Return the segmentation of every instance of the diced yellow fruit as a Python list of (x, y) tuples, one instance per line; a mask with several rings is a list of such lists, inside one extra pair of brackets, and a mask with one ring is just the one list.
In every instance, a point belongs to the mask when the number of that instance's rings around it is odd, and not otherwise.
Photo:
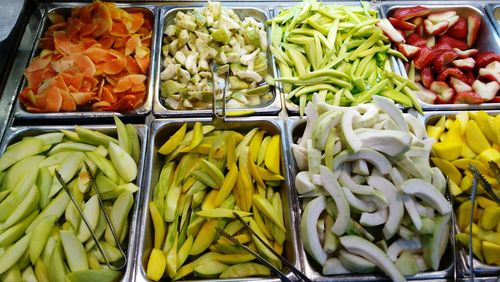
[(450, 129), (454, 123), (455, 121), (451, 119), (447, 119), (445, 122), (445, 127), (446, 129)]
[(427, 127), (427, 133), (430, 138), (435, 138), (433, 139), (439, 140), (441, 135), (444, 131), (444, 128), (442, 127), (440, 127), (429, 125)]
[(483, 241), (482, 243), (482, 247), (485, 259), (487, 264), (498, 264), (500, 261), (500, 245), (494, 243), (489, 241)]
[(446, 121), (447, 120), (445, 116), (442, 116), (435, 125), (436, 127), (440, 127), (444, 129)]
[(477, 114), (476, 118), (476, 122), (479, 127), (483, 133), (490, 143), (494, 143), (496, 140), (496, 135), (494, 127), (494, 119), (490, 115), (483, 111), (479, 111)]
[(165, 155), (169, 154), (170, 153), (175, 150), (180, 143), (184, 138), (186, 130), (187, 125), (185, 122), (182, 127), (175, 133), (162, 145), (158, 151), (158, 153)]
[(471, 165), (475, 166), (478, 170), (478, 171), (484, 175), (488, 174), (488, 170), (486, 166), (481, 162), (477, 160), (473, 159), (466, 158), (462, 159), (459, 159), (452, 162), (453, 165), (459, 169), (466, 171), (470, 170), (469, 169), (470, 164)]
[(236, 153), (235, 151), (236, 147), (235, 134), (232, 132), (226, 136), (226, 144), (227, 150), (226, 157), (227, 159), (226, 164), (227, 168), (233, 167), (231, 166), (236, 163)]
[(196, 237), (190, 250), (189, 254), (194, 256), (200, 254), (208, 248), (214, 239), (217, 234), (216, 227), (219, 221), (216, 219), (208, 219), (203, 225), (200, 231)]
[[(479, 239), (474, 237), (473, 238), (472, 244), (473, 248), (473, 254), (482, 261), (484, 260), (481, 243)], [(462, 244), (468, 248), (469, 244), (468, 245), (469, 239), (469, 234), (467, 233), (459, 233), (456, 235), (456, 239), (462, 243)]]
[(485, 208), (482, 216), (480, 222), (481, 227), (482, 227), (487, 230), (490, 230), (497, 226), (497, 225), (500, 220), (500, 207), (495, 206), (491, 206)]
[(477, 115), (477, 112), (475, 112), (469, 111), (468, 114), (469, 114), (469, 118), (473, 120), (475, 120)]
[(480, 129), (475, 121), (469, 121), (466, 128), (465, 135), (467, 143), (471, 148), (473, 151), (479, 154), (480, 153), (491, 146), (489, 144), (487, 139), (481, 131), (481, 129)]
[(460, 188), (462, 192), (468, 191), (471, 187), (472, 185), (473, 179), (471, 174), (466, 174), (462, 179), (462, 180), (460, 184)]
[(262, 131), (257, 132), (252, 139), (249, 145), (249, 159), (250, 159), (255, 162), (256, 160), (257, 162), (259, 152), (260, 150), (260, 146), (262, 143), (262, 142), (265, 132), (265, 131), (260, 130)]
[(495, 243), (499, 243), (500, 241), (500, 233), (492, 231), (483, 231), (482, 239), (485, 240)]
[[(472, 226), (472, 232), (473, 236), (479, 237), (478, 236), (479, 234), (481, 229), (477, 225), (473, 223)], [(470, 225), (465, 228), (464, 232), (467, 233), (470, 231)]]
[(456, 122), (458, 122), (460, 126), (460, 134), (463, 135), (465, 131), (465, 129), (469, 119), (467, 112), (459, 112), (455, 117)]
[(461, 155), (462, 157), (471, 159), (475, 157), (476, 157), (477, 154), (468, 146), (466, 141), (463, 135), (462, 137), (462, 151)]
[(461, 181), (462, 175), (454, 165), (448, 161), (438, 158), (431, 158), (431, 159), (436, 166), (442, 171), (444, 175), (448, 176), (450, 179), (456, 183), (460, 183)]
[(193, 129), (193, 135), (189, 146), (186, 147), (181, 149), (180, 152), (182, 153), (189, 152), (194, 148), (200, 144), (203, 139), (204, 135), (203, 134), (202, 124), (200, 122), (196, 122)]
[(442, 142), (444, 142), (446, 140), (447, 132), (443, 132), (445, 133), (442, 133), (437, 141)]
[(167, 254), (166, 257), (166, 270), (169, 277), (172, 278), (176, 276), (178, 266), (177, 263), (177, 248), (178, 236), (178, 232), (175, 237), (173, 246)]
[(496, 202), (493, 201), (485, 197), (479, 196), (476, 198), (476, 202), (477, 200), (479, 206), (484, 209), (484, 208), (489, 207), (495, 207), (497, 206)]
[(236, 182), (238, 175), (238, 169), (237, 164), (233, 163), (221, 187), (217, 196), (214, 201), (214, 207), (219, 207), (222, 202), (230, 195), (233, 188)]
[(274, 135), (271, 139), (268, 145), (264, 162), (266, 166), (272, 173), (276, 174), (280, 174), (280, 162), (281, 158), (280, 145), (280, 136), (278, 135)]
[(161, 250), (157, 249), (153, 249), (149, 258), (146, 275), (148, 279), (150, 279), (154, 281), (156, 281), (160, 280), (165, 270), (166, 264), (166, 258), (164, 254)]
[[(457, 208), (457, 224), (459, 225), (459, 229), (463, 231), (469, 225), (470, 221), (470, 213), (472, 205), (472, 201), (468, 200), (464, 202)], [(477, 209), (474, 209), (475, 213), (477, 214)]]
[(498, 165), (500, 165), (500, 152), (499, 152), (493, 148), (487, 148), (478, 155), (480, 161), (487, 166), (489, 165), (488, 162), (491, 161), (495, 162)]
[(434, 143), (432, 147), (433, 151), (434, 150), (438, 157), (448, 161), (453, 161), (459, 158), (461, 154), (462, 150), (462, 143), (454, 142), (442, 142), (440, 143)]
[(445, 137), (444, 142), (455, 142), (459, 143), (462, 142), (461, 131), (459, 122), (454, 122), (450, 129), (448, 130), (446, 134), (446, 139)]
[(496, 143), (499, 144), (500, 144), (500, 115), (496, 115), (494, 121), (494, 126), (496, 138)]
[(151, 217), (153, 222), (154, 230), (154, 247), (160, 249), (162, 246), (164, 240), (165, 232), (165, 227), (164, 222), (162, 216), (158, 210), (153, 200), (149, 204), (149, 208)]
[(449, 188), (450, 192), (453, 196), (457, 196), (461, 194), (463, 192), (459, 186), (458, 188), (458, 185), (451, 180), (450, 179), (450, 184)]

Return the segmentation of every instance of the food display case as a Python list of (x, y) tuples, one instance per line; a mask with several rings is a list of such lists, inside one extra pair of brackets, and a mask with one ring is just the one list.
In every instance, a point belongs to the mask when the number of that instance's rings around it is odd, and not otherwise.
[[(64, 1), (14, 1), (19, 18), (8, 22), (15, 28), (3, 38), (0, 26), (0, 52), (13, 49), (0, 63), (0, 202), (10, 215), (0, 215), (0, 279), (51, 280), (62, 274), (70, 281), (302, 281), (293, 271), (294, 267), (312, 281), (384, 281), (388, 280), (441, 281), (497, 281), (500, 271), (500, 229), (486, 219), (500, 220), (500, 206), (495, 200), (500, 194), (500, 178), (488, 164), (500, 162), (500, 2), (492, 0), (443, 2), (430, 0), (334, 1), (141, 1), (116, 2)], [(65, 179), (73, 201), (65, 200), (65, 207), (46, 211), (48, 202), (30, 205), (26, 180), (44, 188), (50, 179), (52, 189)], [(478, 183), (472, 197), (480, 199), (474, 221), (465, 225), (463, 201), (469, 190), (482, 177), (492, 188), (491, 195)], [(38, 214), (57, 215), (51, 234), (39, 224), (44, 243), (30, 243), (31, 223)], [(442, 64), (428, 61), (426, 67), (414, 67), (424, 47), (431, 52), (436, 44), (452, 55)], [(435, 42), (459, 21), (466, 32), (460, 36), (464, 49)], [(460, 72), (425, 81), (422, 72), (426, 68), (455, 68)], [(340, 196), (352, 211), (342, 232), (333, 231), (343, 207)], [(368, 185), (371, 176), (388, 178), (396, 193)], [(377, 192), (355, 191), (337, 179), (348, 169), (351, 183)], [(477, 53), (489, 56), (481, 67), (462, 67), (456, 60), (478, 61)], [(400, 214), (394, 234), (385, 235), (392, 208)], [(200, 244), (204, 230), (211, 227), (209, 240), (202, 252), (191, 252), (192, 244)], [(34, 176), (19, 169), (29, 161), (45, 163)], [(60, 166), (73, 151), (80, 151), (82, 160), (68, 168)], [(428, 87), (433, 81), (448, 85), (450, 97), (445, 102), (440, 89)], [(447, 25), (425, 17), (452, 11)], [(413, 47), (407, 38), (418, 31), (425, 42)], [(418, 189), (429, 189), (446, 202), (435, 202)], [(129, 210), (119, 221), (114, 199)], [(342, 161), (352, 163), (334, 171), (332, 162), (340, 155)], [(421, 181), (417, 190), (401, 186), (415, 177)], [(322, 172), (327, 168), (333, 173), (335, 193)], [(107, 259), (126, 258), (126, 265), (115, 268)], [(422, 14), (406, 16), (403, 9), (418, 6)], [(464, 234), (474, 236), (471, 259)], [(92, 187), (94, 180), (97, 193), (105, 198), (98, 207)], [(324, 209), (317, 210), (308, 203), (318, 198)], [(476, 176), (465, 164), (474, 164), (483, 176)], [(46, 191), (28, 192), (39, 202)], [(107, 223), (112, 227), (86, 234), (91, 229)], [(20, 150), (23, 139), (37, 146)], [(446, 25), (442, 31), (432, 35), (433, 26)], [(56, 190), (42, 201), (56, 202), (55, 194)], [(266, 152), (272, 141), (279, 153)], [(162, 175), (169, 161), (172, 167), (170, 175)], [(372, 162), (362, 157), (366, 151), (377, 160)], [(112, 188), (99, 193), (104, 181)], [(280, 264), (279, 253), (291, 264)], [(274, 252), (265, 251), (261, 238)], [(13, 180), (13, 175), (21, 177), (19, 186)], [(186, 192), (196, 186), (196, 196)], [(372, 226), (363, 216), (378, 222)], [(132, 192), (132, 202), (123, 193)], [(242, 187), (251, 188), (243, 197)], [(217, 109), (224, 104), (222, 117)], [(491, 92), (486, 99), (481, 91)]]

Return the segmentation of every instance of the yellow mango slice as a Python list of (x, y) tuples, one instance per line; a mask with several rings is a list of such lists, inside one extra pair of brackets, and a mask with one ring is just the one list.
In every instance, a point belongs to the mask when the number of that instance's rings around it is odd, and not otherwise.
[(478, 156), (479, 160), (484, 164), (487, 166), (489, 165), (488, 162), (491, 161), (495, 162), (498, 165), (500, 165), (500, 152), (499, 152), (493, 148), (487, 148), (487, 149), (481, 152)]
[(444, 138), (444, 142), (455, 142), (459, 143), (462, 142), (461, 131), (459, 122), (454, 122), (453, 124), (447, 132), (446, 134), (446, 138)]
[(149, 258), (146, 275), (148, 279), (150, 279), (154, 281), (156, 281), (160, 280), (165, 270), (166, 266), (166, 258), (164, 254), (161, 250), (157, 249), (153, 249)]
[(482, 227), (487, 230), (490, 230), (497, 226), (497, 225), (500, 220), (500, 207), (492, 206), (488, 207), (486, 207), (483, 212), (480, 222), (481, 227)]
[(274, 135), (269, 142), (266, 152), (266, 156), (265, 157), (264, 162), (266, 166), (272, 173), (276, 174), (280, 174), (280, 162), (281, 158), (280, 145), (280, 136), (278, 135)]
[[(480, 240), (477, 238), (473, 237), (473, 243), (472, 241), (473, 250), (473, 254), (482, 261), (484, 260), (482, 249), (482, 246)], [(459, 233), (457, 234), (456, 235), (456, 239), (462, 243), (462, 244), (468, 248), (469, 244), (468, 245), (469, 239), (469, 234), (467, 233)]]
[(435, 125), (436, 127), (440, 127), (444, 129), (442, 130), (444, 130), (447, 119), (445, 116), (442, 116)]
[(451, 180), (450, 181), (450, 185), (449, 187), (450, 193), (454, 196), (460, 195), (463, 191), (460, 186), (459, 188), (458, 185)]
[(200, 144), (203, 139), (203, 132), (202, 125), (200, 122), (196, 122), (193, 129), (193, 135), (190, 143), (189, 146), (186, 147), (181, 149), (180, 151), (181, 153), (188, 152), (189, 152), (194, 148)]
[(214, 207), (219, 207), (222, 202), (230, 195), (233, 188), (235, 186), (238, 175), (238, 169), (237, 165), (233, 162), (232, 166), (226, 176), (217, 196), (214, 201)]
[(469, 121), (466, 128), (465, 135), (467, 143), (471, 148), (474, 152), (478, 153), (478, 154), (485, 150), (485, 149), (490, 148), (490, 145), (487, 139), (482, 132), (475, 121)]
[(451, 119), (447, 119), (445, 122), (445, 128), (449, 130), (453, 125), (455, 121)]
[(431, 159), (436, 166), (442, 171), (444, 175), (448, 176), (450, 179), (456, 183), (460, 183), (461, 181), (462, 175), (454, 165), (448, 161), (438, 158), (431, 158)]
[(154, 228), (154, 247), (160, 249), (162, 246), (164, 240), (165, 232), (165, 224), (164, 224), (162, 216), (158, 210), (153, 200), (149, 204), (149, 208)]
[(474, 112), (470, 111), (469, 113), (468, 111), (469, 117), (470, 119), (475, 120), (477, 115), (477, 112)]
[(184, 138), (186, 131), (187, 125), (185, 122), (182, 127), (176, 132), (162, 145), (158, 151), (158, 153), (165, 155), (166, 155), (174, 151), (180, 143)]
[[(471, 201), (467, 200), (460, 205), (456, 211), (457, 213), (457, 223), (459, 226), (460, 230), (465, 230), (469, 224), (470, 222), (470, 212), (472, 205)], [(475, 209), (474, 211), (476, 215), (477, 213), (477, 209)]]
[(454, 142), (440, 142), (442, 143), (437, 143), (433, 144), (432, 148), (437, 155), (439, 157), (445, 160), (449, 161), (453, 161), (459, 158), (462, 152), (462, 143)]
[(261, 146), (265, 131), (260, 130), (262, 131), (257, 132), (252, 139), (249, 145), (249, 157), (253, 162), (257, 161), (259, 152), (260, 150), (260, 146)]
[(462, 179), (462, 180), (460, 184), (460, 188), (462, 192), (468, 191), (472, 186), (473, 179), (471, 174), (466, 174)]
[(470, 170), (469, 169), (469, 166), (472, 165), (476, 167), (480, 173), (484, 175), (488, 174), (488, 170), (486, 166), (481, 162), (475, 159), (463, 158), (464, 159), (459, 159), (452, 162), (453, 165), (459, 169), (466, 171)]
[(440, 137), (444, 131), (444, 127), (440, 127), (429, 125), (428, 125), (426, 129), (429, 137), (438, 140), (440, 139)]
[(496, 115), (494, 121), (494, 126), (496, 138), (496, 143), (499, 144), (500, 144), (500, 115)]
[(494, 243), (489, 241), (483, 241), (482, 244), (483, 253), (487, 264), (500, 264), (500, 245)]
[(460, 126), (460, 134), (463, 135), (465, 131), (466, 126), (469, 120), (469, 116), (468, 116), (467, 112), (460, 112), (455, 116), (455, 120)]
[(467, 158), (471, 159), (475, 157), (476, 157), (477, 154), (468, 146), (466, 141), (463, 135), (462, 138), (462, 150), (461, 155), (463, 158)]
[(494, 127), (494, 120), (490, 115), (483, 111), (479, 111), (476, 116), (476, 122), (479, 127), (489, 142), (494, 143), (496, 140), (496, 133)]
[(495, 207), (497, 206), (496, 202), (493, 201), (485, 197), (479, 196), (476, 199), (476, 200), (481, 208), (491, 207)]

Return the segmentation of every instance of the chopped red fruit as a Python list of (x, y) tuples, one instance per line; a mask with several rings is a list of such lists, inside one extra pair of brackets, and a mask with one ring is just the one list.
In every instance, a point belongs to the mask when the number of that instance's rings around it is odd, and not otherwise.
[(485, 67), (487, 65), (494, 61), (500, 61), (500, 55), (497, 54), (493, 52), (478, 52), (474, 57), (474, 58), (476, 62), (476, 67), (479, 68)]
[(430, 11), (430, 9), (426, 7), (418, 6), (412, 6), (414, 7), (409, 7), (399, 8), (396, 10), (392, 16), (397, 19), (404, 21), (417, 17), (427, 15)]
[(427, 41), (421, 37), (418, 33), (410, 33), (412, 34), (408, 35), (406, 39), (408, 44), (418, 47), (422, 47), (426, 46)]
[(481, 23), (481, 18), (476, 15), (472, 15), (468, 17), (468, 25), (467, 44), (470, 48), (471, 47), (473, 46), (477, 38), (477, 37)]
[(493, 61), (484, 68), (479, 69), (479, 76), (483, 78), (487, 79), (491, 81), (496, 81), (500, 83), (500, 62), (497, 61)]
[(397, 43), (404, 43), (405, 41), (403, 37), (392, 25), (388, 20), (384, 18), (385, 19), (380, 19), (377, 25), (380, 29), (381, 28), (384, 33), (392, 42)]
[(434, 80), (434, 76), (433, 71), (431, 67), (425, 67), (421, 72), (421, 78), (423, 86), (427, 88), (430, 88), (431, 85)]
[(459, 92), (455, 95), (453, 99), (453, 103), (458, 104), (480, 104), (484, 101), (483, 100), (476, 92), (472, 91), (468, 91), (464, 92)]
[(473, 84), (472, 83), (472, 88), (483, 100), (484, 101), (488, 101), (494, 98), (497, 94), (498, 90), (500, 90), (500, 85), (499, 83), (495, 81), (491, 81), (487, 83), (484, 83), (479, 80), (475, 80)]
[(455, 16), (456, 16), (456, 11), (450, 10), (451, 11), (447, 11), (430, 14), (427, 18), (429, 20), (433, 23), (437, 24), (438, 23), (446, 21), (451, 18)]
[(416, 17), (411, 20), (411, 23), (417, 27), (423, 24), (423, 22), (424, 18), (421, 16), (417, 17)]
[(464, 18), (459, 18), (457, 22), (449, 28), (445, 35), (447, 35), (456, 39), (461, 40), (466, 40), (467, 36), (468, 27), (467, 26), (467, 22)]
[(434, 23), (428, 19), (427, 19), (425, 20), (424, 21), (424, 28), (426, 33), (430, 35), (438, 35), (442, 34), (446, 32), (448, 28), (448, 23), (447, 21), (443, 21), (436, 23)]
[(466, 83), (470, 85), (475, 81), (476, 77), (475, 73), (472, 71), (463, 71), (465, 78), (462, 80)]
[(451, 85), (455, 90), (458, 93), (463, 92), (467, 92), (472, 90), (471, 86), (468, 84), (462, 81), (457, 78), (453, 77), (451, 77), (450, 81)]
[(431, 50), (431, 49), (427, 47), (423, 47), (418, 55), (414, 60), (415, 67), (418, 69), (422, 69), (432, 64), (435, 58), (441, 54), (441, 53), (447, 51), (445, 50), (440, 50), (442, 49), (435, 50)]
[(431, 85), (430, 90), (437, 94), (436, 101), (439, 103), (445, 103), (450, 102), (455, 92), (453, 88), (449, 87), (447, 83), (443, 81), (434, 81)]
[(390, 22), (395, 28), (403, 30), (413, 30), (417, 27), (412, 23), (404, 21), (392, 17), (388, 17)]
[(402, 53), (405, 57), (409, 58), (413, 58), (415, 56), (420, 52), (421, 48), (417, 47), (408, 44), (400, 43), (402, 44), (398, 44), (397, 47), (398, 51)]
[(463, 73), (462, 71), (461, 71), (457, 68), (447, 68), (438, 75), (437, 80), (438, 81), (445, 81), (448, 76), (452, 76), (464, 81), (467, 79)]
[(458, 58), (462, 59), (474, 56), (478, 53), (478, 50), (476, 49), (471, 49), (463, 50), (463, 51), (457, 48), (453, 48), (453, 52), (454, 51), (458, 54)]
[(467, 49), (467, 45), (464, 41), (456, 39), (446, 35), (442, 35), (444, 36), (439, 37), (436, 44), (447, 43), (453, 48), (457, 48), (461, 50), (463, 50)]
[(432, 36), (426, 39), (426, 46), (430, 48), (434, 47), (436, 43), (435, 36)]
[[(462, 70), (471, 70), (474, 68), (475, 64), (475, 60), (472, 58), (465, 58), (463, 59), (458, 59), (453, 61), (452, 64), (456, 67)], [(457, 55), (458, 57), (458, 54)]]
[(439, 73), (443, 72), (447, 64), (448, 64), (458, 57), (458, 56), (455, 52), (451, 51), (445, 51), (438, 56), (437, 56), (433, 63), (434, 69), (437, 73)]
[(424, 25), (423, 23), (417, 27), (416, 30), (415, 30), (418, 35), (422, 37), (424, 36)]

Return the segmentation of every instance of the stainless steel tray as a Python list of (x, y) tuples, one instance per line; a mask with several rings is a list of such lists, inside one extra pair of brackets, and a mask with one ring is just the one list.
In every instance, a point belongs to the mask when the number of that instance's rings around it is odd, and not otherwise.
[[(456, 243), (457, 255), (457, 268), (461, 277), (468, 276), (469, 271), (469, 267), (468, 248), (458, 242)], [(481, 276), (496, 275), (500, 275), (500, 266), (493, 266), (482, 262), (474, 257), (473, 260), (473, 267), (476, 275)], [(430, 124), (431, 125), (436, 123), (438, 119), (444, 116), (454, 116), (461, 111), (437, 111), (435, 112), (426, 112), (422, 118), (426, 126)], [(487, 113), (491, 115), (496, 115), (500, 114), (500, 110), (488, 110)], [(459, 229), (457, 224), (455, 224), (453, 230), (454, 228), (454, 234), (458, 233)], [(454, 221), (456, 222), (456, 217)]]
[[(173, 110), (166, 107), (160, 96), (160, 87), (161, 85), (160, 74), (162, 70), (163, 58), (161, 51), (162, 48), (163, 32), (166, 26), (171, 23), (179, 11), (185, 12), (201, 8), (204, 6), (177, 7), (165, 6), (161, 9), (157, 33), (156, 43), (157, 47), (155, 62), (155, 91), (153, 107), (153, 111), (156, 116), (163, 117), (169, 117), (182, 116), (186, 117), (201, 116), (209, 116), (212, 114), (211, 107), (206, 109), (186, 110)], [(278, 113), (281, 109), (281, 98), (279, 94), (275, 89), (277, 87), (271, 87), (271, 91), (273, 98), (269, 103), (253, 107), (238, 108), (236, 109), (228, 108), (227, 111), (255, 110), (255, 115), (273, 115)], [(224, 3), (224, 7), (233, 9), (240, 18), (250, 16), (260, 22), (264, 22), (269, 19), (269, 12), (266, 12), (265, 8), (258, 5), (248, 6), (243, 6), (238, 3), (238, 7)], [(268, 72), (276, 78), (276, 73), (274, 64), (274, 60), (269, 50), (267, 50)], [(266, 30), (268, 42), (270, 42), (270, 29), (266, 25)]]
[[(297, 236), (299, 244), (298, 249), (301, 256), (301, 260), (303, 264), (304, 273), (315, 281), (365, 281), (369, 280), (378, 281), (383, 281), (389, 279), (382, 272), (374, 274), (352, 274), (325, 276), (321, 273), (320, 266), (310, 258), (310, 257), (305, 251), (300, 232), (300, 228), (298, 227), (297, 230)], [(409, 280), (425, 280), (448, 279), (453, 275), (455, 262), (454, 261), (454, 240), (450, 237), (449, 243), (441, 261), (440, 267), (438, 271), (430, 271), (419, 273), (416, 276), (404, 277)], [(288, 144), (297, 143), (298, 138), (300, 138), (304, 132), (307, 120), (307, 117), (302, 119), (296, 117), (292, 117), (287, 119), (287, 134)], [(296, 174), (299, 172), (292, 153), (289, 149), (290, 166), (289, 167), (291, 176), (290, 181), (294, 183)], [(301, 203), (299, 203), (299, 212), (295, 221), (297, 226), (300, 225), (302, 210)], [(298, 196), (295, 190), (292, 192), (297, 198)]]
[(493, 4), (495, 3), (490, 3), (485, 6), (485, 9), (492, 23), (496, 30), (498, 35), (500, 35), (500, 8), (499, 10), (500, 5), (499, 3)]
[[(136, 251), (136, 281), (147, 281), (146, 274), (146, 270), (147, 264), (152, 247), (152, 243), (154, 235), (151, 218), (149, 215), (148, 203), (153, 198), (153, 190), (158, 180), (160, 171), (164, 162), (162, 157), (157, 152), (158, 148), (185, 122), (188, 124), (188, 128), (192, 128), (195, 122), (199, 121), (205, 124), (210, 124), (211, 120), (207, 118), (188, 118), (190, 119), (176, 120), (169, 120), (165, 119), (152, 122), (151, 127), (151, 135), (149, 139), (147, 164), (145, 169), (148, 173), (144, 182), (146, 186), (141, 204), (142, 208), (139, 220), (139, 234), (138, 243)], [(288, 160), (286, 152), (287, 148), (285, 137), (283, 121), (277, 117), (249, 117), (245, 118), (235, 118), (226, 120), (222, 125), (216, 128), (216, 130), (234, 130), (242, 132), (246, 132), (253, 128), (257, 127), (266, 131), (271, 134), (280, 134), (281, 138), (282, 156), (282, 170), (286, 172), (285, 176), (286, 180), (281, 186), (283, 206), (283, 211), (290, 211), (284, 215), (285, 225), (287, 232), (287, 236), (284, 248), (284, 255), (294, 266), (299, 267), (299, 261), (295, 233), (296, 203), (292, 197), (290, 177), (288, 171)], [(278, 277), (268, 278), (220, 279), (216, 281), (279, 281)], [(294, 277), (289, 268), (282, 271), (290, 278)], [(187, 279), (197, 279), (191, 276)], [(194, 281), (208, 281), (202, 279)]]
[[(140, 188), (138, 192), (135, 192), (133, 209), (129, 217), (129, 226), (128, 245), (125, 251), (127, 255), (127, 264), (122, 277), (120, 281), (132, 281), (134, 274), (134, 266), (136, 263), (135, 248), (136, 250), (137, 237), (139, 228), (137, 224), (138, 217), (142, 208), (141, 201), (144, 188), (142, 188), (144, 167), (146, 154), (146, 145), (148, 138), (148, 126), (144, 125), (135, 125), (137, 130), (141, 146), (141, 152), (139, 161), (137, 178), (135, 184)], [(0, 146), (0, 152), (4, 153), (8, 145), (18, 141), (27, 136), (32, 136), (52, 132), (56, 132), (63, 129), (73, 131), (75, 127), (71, 126), (25, 126), (21, 127), (13, 127), (6, 129), (5, 136)], [(84, 126), (84, 127), (107, 134), (117, 137), (116, 128), (114, 125), (94, 125), (92, 126)]]
[[(13, 110), (14, 118), (25, 119), (75, 119), (84, 118), (88, 119), (103, 118), (109, 118), (114, 115), (123, 116), (144, 116), (150, 113), (152, 109), (152, 98), (154, 91), (154, 65), (156, 61), (156, 29), (157, 8), (153, 5), (139, 4), (128, 4), (116, 3), (117, 7), (122, 8), (128, 11), (140, 11), (150, 16), (153, 24), (152, 31), (152, 39), (150, 49), (151, 53), (149, 71), (147, 85), (147, 95), (142, 106), (134, 110), (125, 113), (109, 112), (78, 111), (74, 112), (44, 113), (32, 113), (27, 111), (17, 98)], [(48, 3), (43, 8), (42, 17), (39, 28), (35, 36), (36, 37), (30, 57), (29, 62), (41, 51), (38, 47), (40, 39), (50, 24), (48, 14), (54, 12), (69, 17), (72, 8), (88, 5), (88, 3), (64, 2), (58, 3)], [(25, 77), (23, 77), (21, 86), (16, 94), (19, 95), (27, 82)]]
[[(405, 3), (405, 5), (395, 4), (385, 4), (381, 5), (381, 12), (383, 17), (387, 17), (392, 14), (395, 9), (403, 7), (408, 7), (418, 5), (422, 5), (431, 9), (431, 13), (436, 12), (450, 10), (455, 10), (459, 16), (464, 17), (471, 15), (478, 15), (482, 20), (477, 40), (474, 47), (481, 51), (489, 51), (497, 53), (500, 53), (500, 38), (485, 14), (482, 5), (470, 2), (467, 4), (447, 4), (445, 5), (431, 0), (429, 4), (425, 3), (412, 1), (410, 5)], [(486, 109), (496, 109), (500, 108), (500, 103), (484, 103), (479, 105), (469, 104), (428, 104), (419, 100), (424, 111), (451, 110), (463, 110)], [(407, 77), (407, 75), (402, 60), (397, 59), (399, 66), (400, 74)]]
[[(286, 98), (286, 94), (283, 92), (282, 83), (277, 82), (278, 89), (284, 102), (287, 112), (291, 116), (299, 116), (299, 106), (292, 102)], [(328, 3), (328, 5), (337, 5), (356, 6), (360, 6), (359, 2), (349, 1), (340, 1), (338, 2), (325, 2), (325, 4)], [(399, 74), (402, 71), (398, 68), (400, 67), (398, 62), (394, 56), (390, 56), (390, 62), (392, 71)], [(290, 4), (282, 4), (277, 6), (273, 10), (273, 15), (275, 16), (279, 14), (281, 10), (294, 6)], [(376, 3), (372, 3), (371, 8), (377, 11), (380, 19), (381, 17), (381, 13), (380, 6)], [(275, 68), (277, 76), (275, 77), (281, 77), (280, 70), (275, 63)], [(400, 106), (401, 110), (404, 107)]]

